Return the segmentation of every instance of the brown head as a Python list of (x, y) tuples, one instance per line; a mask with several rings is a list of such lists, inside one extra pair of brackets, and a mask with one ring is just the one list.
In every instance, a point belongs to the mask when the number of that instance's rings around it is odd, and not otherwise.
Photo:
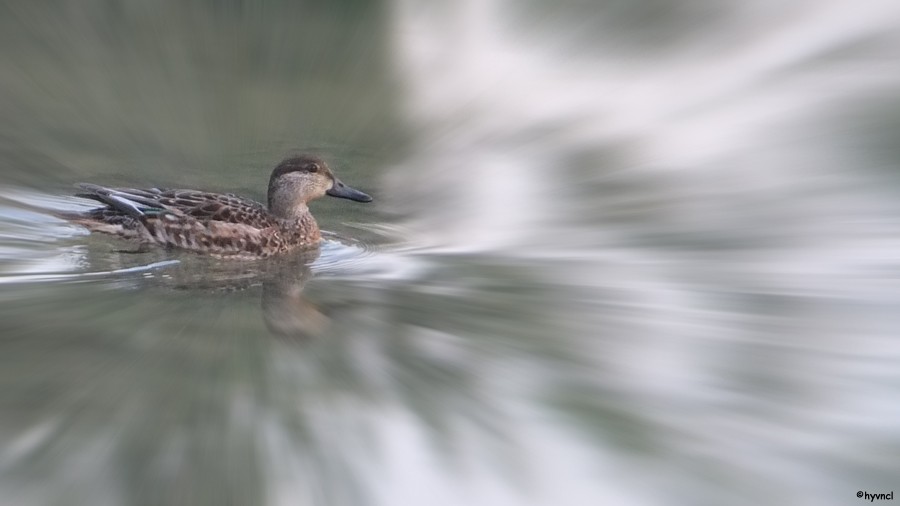
[(301, 155), (284, 159), (273, 171), (268, 185), (268, 208), (271, 213), (282, 218), (292, 218), (299, 217), (306, 212), (308, 202), (326, 195), (362, 202), (369, 202), (373, 199), (368, 195), (346, 185), (335, 177), (324, 161), (312, 155)]

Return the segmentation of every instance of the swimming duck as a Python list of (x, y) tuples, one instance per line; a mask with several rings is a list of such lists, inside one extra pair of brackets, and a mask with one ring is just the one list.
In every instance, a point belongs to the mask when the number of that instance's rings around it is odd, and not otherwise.
[(106, 205), (83, 213), (71, 214), (63, 217), (94, 232), (111, 234), (140, 241), (142, 246), (155, 244), (222, 258), (264, 258), (297, 249), (315, 248), (320, 240), (320, 230), (308, 207), (308, 202), (326, 195), (361, 202), (371, 202), (371, 196), (346, 185), (335, 176), (323, 160), (310, 154), (286, 158), (274, 168), (269, 181), (267, 206), (233, 194), (219, 194), (194, 190), (111, 188), (90, 184), (78, 184), (82, 192), (78, 196), (98, 201)]

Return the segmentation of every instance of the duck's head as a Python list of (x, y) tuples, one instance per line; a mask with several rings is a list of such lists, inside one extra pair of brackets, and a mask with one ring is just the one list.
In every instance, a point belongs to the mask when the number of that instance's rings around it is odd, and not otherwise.
[(292, 217), (306, 211), (307, 202), (326, 195), (353, 200), (359, 202), (369, 202), (373, 199), (368, 195), (346, 185), (335, 176), (323, 160), (313, 155), (300, 155), (285, 159), (273, 170), (268, 187), (268, 204), (270, 212), (280, 217)]

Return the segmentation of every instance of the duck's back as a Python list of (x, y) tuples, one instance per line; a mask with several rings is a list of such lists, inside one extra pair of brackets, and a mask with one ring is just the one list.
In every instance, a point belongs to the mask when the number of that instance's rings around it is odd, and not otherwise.
[(215, 256), (230, 257), (265, 257), (301, 246), (310, 246), (318, 243), (319, 232), (314, 220), (300, 220), (295, 223), (287, 223), (270, 214), (262, 204), (233, 194), (220, 194), (193, 190), (161, 189), (106, 188), (94, 185), (79, 185), (84, 191), (80, 196), (98, 201), (107, 205), (71, 219), (95, 231), (114, 234), (156, 244), (184, 249)]

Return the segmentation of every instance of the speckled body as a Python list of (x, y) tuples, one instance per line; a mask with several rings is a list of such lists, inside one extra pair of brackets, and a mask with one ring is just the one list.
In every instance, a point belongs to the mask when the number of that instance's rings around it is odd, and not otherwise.
[(85, 191), (81, 196), (102, 202), (107, 206), (65, 217), (92, 230), (137, 240), (144, 244), (154, 244), (222, 258), (264, 258), (294, 250), (317, 247), (321, 239), (319, 227), (307, 206), (308, 202), (325, 194), (365, 202), (372, 200), (368, 195), (348, 187), (336, 179), (324, 163), (316, 157), (304, 156), (286, 159), (273, 172), (269, 182), (268, 208), (260, 203), (231, 194), (220, 194), (191, 190), (109, 188), (85, 184), (79, 186)]

